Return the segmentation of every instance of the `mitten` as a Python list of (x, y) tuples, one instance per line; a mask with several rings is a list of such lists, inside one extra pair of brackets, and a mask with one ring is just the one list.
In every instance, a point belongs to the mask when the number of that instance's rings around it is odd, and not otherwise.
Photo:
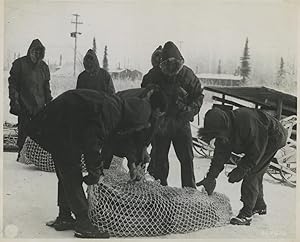
[(210, 195), (213, 193), (213, 192), (216, 186), (216, 179), (211, 178), (207, 177), (205, 178), (201, 181), (197, 183), (196, 182), (196, 186), (200, 186), (203, 185), (205, 189), (209, 196)]

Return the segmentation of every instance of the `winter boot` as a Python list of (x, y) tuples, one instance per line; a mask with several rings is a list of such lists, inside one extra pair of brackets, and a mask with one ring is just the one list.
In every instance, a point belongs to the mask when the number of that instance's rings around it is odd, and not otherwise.
[(238, 215), (230, 220), (230, 224), (237, 225), (250, 225), (252, 220), (252, 216), (247, 216), (242, 213), (239, 213)]
[(72, 216), (66, 217), (58, 216), (54, 221), (50, 221), (46, 223), (47, 226), (52, 227), (56, 230), (58, 231), (73, 230), (75, 226), (76, 221)]
[(108, 238), (110, 237), (108, 232), (100, 231), (98, 230), (96, 226), (94, 226), (88, 219), (86, 220), (82, 220), (77, 222), (75, 226), (75, 231), (74, 236), (80, 238)]

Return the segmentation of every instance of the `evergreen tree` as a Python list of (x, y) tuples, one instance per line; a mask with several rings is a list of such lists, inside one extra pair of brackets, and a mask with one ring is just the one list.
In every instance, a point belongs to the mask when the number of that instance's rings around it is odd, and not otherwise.
[(222, 73), (221, 66), (221, 60), (219, 60), (218, 64), (218, 68), (217, 73), (220, 74)]
[(103, 70), (104, 68), (107, 72), (108, 70), (108, 64), (107, 51), (107, 47), (106, 45), (104, 50), (103, 65)]
[(240, 73), (243, 78), (244, 81), (246, 81), (247, 77), (248, 79), (251, 71), (249, 60), (250, 59), (248, 43), (248, 38), (246, 38), (246, 41), (243, 53), (243, 56), (240, 58), (241, 62)]
[(281, 57), (280, 61), (280, 65), (278, 73), (278, 77), (280, 78), (284, 78), (286, 73), (285, 69), (284, 65), (285, 67), (285, 64), (283, 58)]
[(62, 66), (62, 54), (60, 54), (59, 66)]
[(276, 83), (275, 83), (277, 87), (281, 87), (283, 84), (286, 76), (285, 65), (283, 58), (281, 56), (280, 61), (279, 69), (277, 73)]
[(95, 53), (97, 52), (96, 41), (95, 36), (93, 39), (93, 48), (92, 48)]

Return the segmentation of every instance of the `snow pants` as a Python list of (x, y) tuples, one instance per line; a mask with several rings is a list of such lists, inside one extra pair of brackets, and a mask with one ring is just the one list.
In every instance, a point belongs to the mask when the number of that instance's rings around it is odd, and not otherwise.
[(180, 162), (181, 168), (181, 181), (182, 187), (191, 187), (196, 188), (195, 181), (193, 162), (194, 154), (193, 155), (192, 138), (190, 124), (189, 122), (183, 123), (183, 124), (175, 120), (170, 119), (166, 124), (165, 122), (164, 128), (159, 130), (155, 135), (151, 143), (152, 147), (151, 154), (150, 153), (151, 158), (148, 169), (149, 173), (156, 179), (159, 179), (161, 184), (165, 186), (168, 184), (167, 180), (169, 172), (169, 164), (168, 155), (171, 143), (173, 144), (176, 155)]
[(263, 156), (257, 165), (257, 166), (252, 169), (250, 173), (246, 175), (242, 182), (241, 189), (241, 200), (243, 203), (243, 207), (240, 212), (247, 216), (252, 216), (253, 209), (262, 209), (266, 208), (266, 204), (264, 200), (263, 183), (263, 177), (271, 162), (278, 150), (283, 147), (286, 143), (287, 137), (287, 132), (285, 129), (282, 133), (275, 136), (270, 136), (265, 152)]
[(64, 213), (68, 213), (73, 212), (77, 220), (84, 220), (88, 219), (88, 202), (82, 186), (83, 179), (80, 162), (81, 158), (81, 153), (77, 152), (65, 152), (67, 153), (60, 152), (56, 154), (52, 154), (52, 156), (54, 161), (56, 174), (58, 178), (58, 193), (57, 204), (59, 207), (60, 211), (64, 211)]

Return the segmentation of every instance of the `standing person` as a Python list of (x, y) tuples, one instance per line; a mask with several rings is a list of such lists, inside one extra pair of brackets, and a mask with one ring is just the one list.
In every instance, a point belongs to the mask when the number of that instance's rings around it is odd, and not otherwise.
[(157, 179), (159, 179), (162, 185), (167, 185), (167, 179), (169, 171), (169, 164), (168, 155), (171, 143), (172, 142), (177, 156), (180, 162), (181, 168), (181, 181), (182, 187), (196, 187), (195, 182), (193, 163), (192, 135), (189, 121), (193, 121), (194, 116), (199, 112), (202, 105), (203, 97), (201, 85), (199, 80), (190, 68), (184, 65), (184, 59), (177, 47), (173, 42), (169, 41), (164, 46), (160, 52), (159, 47), (156, 51), (159, 58), (156, 58), (155, 51), (152, 59), (158, 60), (159, 65), (154, 65), (152, 69), (145, 75), (142, 82), (142, 86), (149, 86), (154, 85), (159, 87), (166, 95), (168, 104), (165, 116), (161, 122), (159, 129), (153, 139), (151, 154), (151, 160), (149, 166), (149, 172)]
[[(53, 159), (58, 180), (58, 200), (59, 214), (57, 219), (46, 224), (59, 231), (74, 229), (76, 237), (87, 238), (105, 238), (110, 237), (108, 233), (99, 231), (92, 224), (88, 216), (88, 203), (82, 187), (82, 181), (89, 185), (96, 184), (103, 175), (103, 161), (100, 156), (100, 150), (109, 136), (121, 129), (125, 131), (129, 129), (148, 127), (149, 120), (151, 116), (152, 110), (156, 110), (159, 102), (154, 102), (152, 98), (154, 94), (152, 91), (147, 92), (144, 98), (135, 97), (123, 99), (124, 98), (114, 95), (110, 95), (92, 90), (82, 89), (67, 91), (56, 98), (34, 117), (29, 126), (29, 136), (43, 148), (51, 154)], [(81, 166), (81, 155), (84, 154), (88, 175), (82, 177)], [(73, 219), (71, 212), (75, 215), (76, 220)]]
[(35, 39), (31, 43), (26, 56), (20, 57), (13, 62), (8, 80), (9, 84), (10, 112), (12, 114), (18, 116), (18, 139), (17, 143), (19, 150), (18, 159), (27, 135), (27, 126), (32, 117), (37, 113), (48, 103), (52, 100), (51, 92), (49, 82), (50, 78), (50, 74), (48, 66), (43, 60), (45, 53), (45, 48), (39, 39)]
[(213, 158), (208, 172), (205, 178), (196, 185), (198, 186), (203, 185), (209, 195), (214, 191), (216, 184), (216, 179), (221, 171), (224, 169), (224, 165), (229, 159), (232, 152), (239, 154), (245, 154), (243, 158), (238, 162), (237, 167), (230, 172), (228, 176), (228, 182), (233, 183), (242, 181), (241, 190), (241, 199), (243, 206), (238, 215), (231, 219), (230, 223), (240, 225), (250, 225), (253, 214), (266, 214), (266, 204), (264, 200), (263, 183), (263, 176), (276, 152), (286, 144), (287, 138), (287, 132), (277, 119), (260, 110), (248, 108), (241, 108), (231, 111), (224, 111), (218, 108), (214, 108), (205, 113), (204, 124), (204, 128), (199, 128), (199, 135), (205, 142), (209, 142), (216, 137), (215, 148)]
[(115, 90), (113, 82), (110, 75), (105, 69), (101, 68), (100, 67), (96, 53), (91, 49), (89, 49), (84, 57), (83, 63), (85, 70), (79, 74), (77, 81), (76, 89), (89, 89), (98, 91), (102, 91), (108, 94), (114, 94)]

